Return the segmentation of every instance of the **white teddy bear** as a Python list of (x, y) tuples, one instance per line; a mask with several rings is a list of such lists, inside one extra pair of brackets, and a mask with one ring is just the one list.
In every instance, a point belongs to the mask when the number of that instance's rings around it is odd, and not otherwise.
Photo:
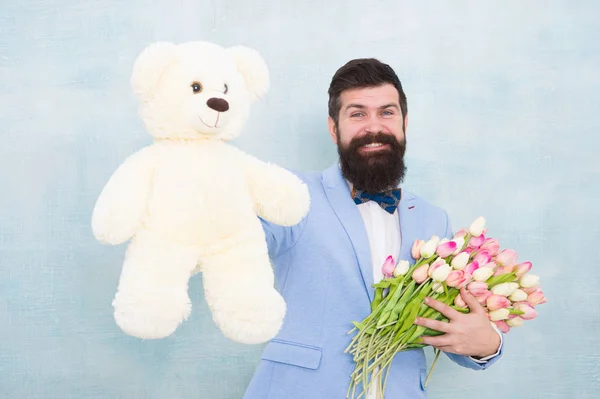
[(266, 342), (279, 332), (286, 312), (285, 302), (274, 287), (274, 278), (262, 225), (257, 215), (278, 225), (295, 225), (307, 214), (311, 200), (306, 185), (293, 174), (275, 165), (264, 163), (227, 143), (239, 134), (250, 113), (251, 103), (268, 91), (269, 75), (265, 62), (255, 50), (240, 46), (224, 48), (210, 42), (190, 42), (178, 45), (159, 41), (145, 49), (135, 62), (131, 80), (134, 91), (140, 101), (140, 114), (155, 142), (127, 158), (111, 177), (98, 198), (92, 217), (92, 230), (99, 241), (115, 245), (131, 240), (127, 249), (117, 292), (113, 302), (116, 324), (129, 335), (145, 339), (160, 338), (171, 335), (192, 311), (187, 285), (192, 275), (202, 272), (206, 300), (215, 322), (227, 338), (249, 344)]

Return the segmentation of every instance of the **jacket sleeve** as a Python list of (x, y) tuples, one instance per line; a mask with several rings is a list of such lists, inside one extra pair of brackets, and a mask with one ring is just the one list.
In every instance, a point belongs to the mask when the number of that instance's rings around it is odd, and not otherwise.
[(287, 252), (294, 246), (302, 234), (303, 231), (306, 224), (307, 217), (305, 217), (297, 224), (293, 226), (281, 226), (265, 220), (259, 217), (263, 227), (268, 248), (270, 258), (275, 259)]

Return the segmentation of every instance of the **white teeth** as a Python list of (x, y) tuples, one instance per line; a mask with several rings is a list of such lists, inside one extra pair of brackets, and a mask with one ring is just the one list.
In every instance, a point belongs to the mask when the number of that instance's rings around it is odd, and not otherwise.
[(384, 145), (380, 143), (371, 143), (364, 146), (367, 147), (378, 147)]

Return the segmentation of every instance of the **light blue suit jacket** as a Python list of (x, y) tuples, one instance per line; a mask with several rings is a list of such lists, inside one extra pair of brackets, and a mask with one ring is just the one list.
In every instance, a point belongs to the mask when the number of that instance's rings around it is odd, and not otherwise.
[[(344, 352), (352, 336), (346, 333), (353, 328), (351, 321), (360, 321), (370, 313), (370, 302), (373, 298), (373, 274), (368, 240), (361, 216), (337, 163), (322, 173), (299, 174), (309, 187), (311, 198), (311, 210), (301, 223), (293, 227), (282, 227), (263, 221), (276, 278), (276, 287), (287, 302), (287, 313), (280, 333), (266, 345), (257, 369), (243, 399), (346, 399), (350, 376), (354, 369), (351, 355)], [(410, 253), (414, 239), (427, 239), (434, 235), (449, 237), (452, 233), (446, 212), (403, 190), (399, 210), (402, 245), (397, 258), (413, 262)], [(426, 398), (424, 382), (428, 370), (423, 349), (401, 352), (394, 358), (387, 383), (386, 398)], [(465, 356), (447, 354), (456, 364), (476, 370), (486, 369), (500, 358), (501, 353), (484, 364), (480, 364)]]

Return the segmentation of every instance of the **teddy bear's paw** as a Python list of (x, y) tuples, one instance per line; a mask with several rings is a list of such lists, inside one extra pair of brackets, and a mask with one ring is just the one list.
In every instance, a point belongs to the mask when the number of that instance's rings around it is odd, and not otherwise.
[(294, 225), (300, 222), (304, 216), (308, 213), (310, 206), (310, 197), (308, 187), (303, 183), (298, 181), (298, 184), (292, 186), (292, 188), (287, 193), (284, 208), (284, 214), (286, 225)]
[(287, 182), (278, 187), (278, 191), (268, 198), (263, 198), (263, 202), (258, 204), (261, 211), (259, 213), (271, 222), (284, 226), (292, 226), (297, 224), (305, 217), (309, 210), (310, 206), (310, 197), (308, 187), (297, 178), (293, 183)]
[(92, 229), (95, 237), (101, 243), (112, 245), (118, 245), (123, 243), (130, 239), (134, 234), (134, 229), (107, 218), (103, 219), (98, 218), (93, 219)]
[(286, 304), (282, 297), (273, 288), (260, 293), (256, 292), (245, 296), (238, 295), (227, 298), (225, 302), (217, 303), (213, 311), (213, 318), (225, 336), (234, 341), (246, 344), (258, 344), (266, 342), (274, 337), (280, 331), (286, 311)]
[(128, 335), (143, 339), (155, 339), (164, 338), (174, 333), (180, 323), (187, 319), (191, 312), (191, 305), (188, 294), (163, 296), (157, 295), (149, 296), (142, 296), (122, 295), (122, 293), (118, 293), (113, 301), (115, 322)]

